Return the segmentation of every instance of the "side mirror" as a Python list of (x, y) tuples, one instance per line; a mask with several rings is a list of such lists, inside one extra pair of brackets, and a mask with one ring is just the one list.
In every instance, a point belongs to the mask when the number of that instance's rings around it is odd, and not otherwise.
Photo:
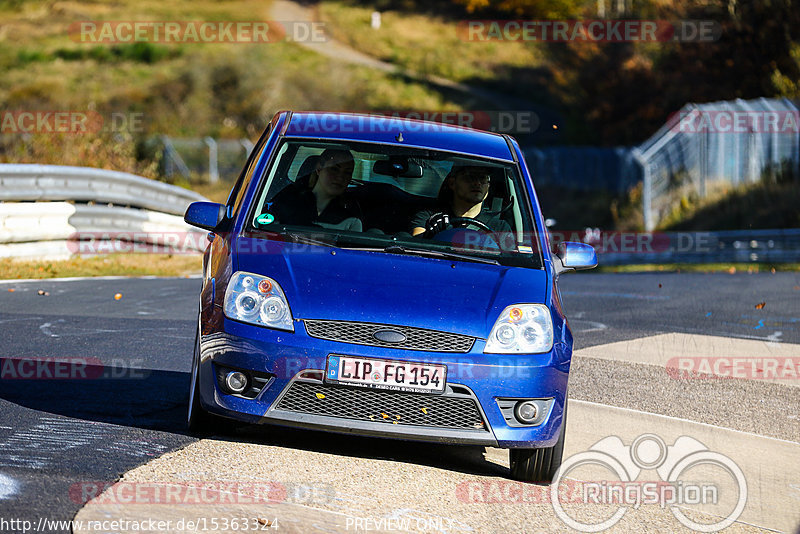
[(189, 224), (207, 230), (214, 230), (225, 217), (226, 208), (223, 204), (201, 201), (199, 202), (194, 202), (188, 207), (184, 216), (184, 221)]
[(556, 255), (556, 269), (558, 274), (575, 270), (590, 269), (596, 267), (598, 263), (596, 253), (592, 246), (584, 243), (570, 242), (564, 242), (559, 245), (559, 249)]

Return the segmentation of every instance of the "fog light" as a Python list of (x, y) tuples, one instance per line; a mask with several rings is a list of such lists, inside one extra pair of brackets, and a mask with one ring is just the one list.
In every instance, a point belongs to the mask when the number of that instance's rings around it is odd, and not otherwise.
[(241, 394), (247, 388), (248, 382), (247, 376), (243, 373), (238, 371), (232, 371), (228, 372), (225, 378), (225, 383), (228, 389), (232, 392), (237, 394)]
[(506, 422), (511, 427), (525, 427), (542, 425), (549, 417), (553, 407), (554, 402), (554, 398), (542, 398), (538, 399), (522, 398), (497, 398), (498, 407), (501, 411)]
[(518, 403), (515, 409), (515, 417), (521, 422), (529, 424), (536, 420), (539, 410), (536, 404), (531, 401)]

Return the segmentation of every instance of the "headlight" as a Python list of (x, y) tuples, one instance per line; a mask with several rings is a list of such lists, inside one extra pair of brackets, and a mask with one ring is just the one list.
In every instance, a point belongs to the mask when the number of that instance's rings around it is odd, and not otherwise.
[(483, 353), (541, 353), (548, 352), (553, 346), (553, 331), (551, 314), (547, 306), (540, 304), (518, 304), (504, 309), (491, 331)]
[(231, 278), (226, 291), (224, 303), (224, 313), (228, 318), (281, 330), (294, 331), (292, 315), (285, 296), (281, 288), (273, 279), (266, 277), (244, 272), (236, 272)]

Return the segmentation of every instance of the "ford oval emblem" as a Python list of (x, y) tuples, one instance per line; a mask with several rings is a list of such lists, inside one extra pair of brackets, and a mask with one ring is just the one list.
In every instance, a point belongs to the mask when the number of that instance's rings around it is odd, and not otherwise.
[(395, 330), (386, 329), (382, 329), (375, 332), (373, 335), (374, 338), (380, 341), (388, 343), (400, 343), (406, 340), (406, 336), (402, 333)]

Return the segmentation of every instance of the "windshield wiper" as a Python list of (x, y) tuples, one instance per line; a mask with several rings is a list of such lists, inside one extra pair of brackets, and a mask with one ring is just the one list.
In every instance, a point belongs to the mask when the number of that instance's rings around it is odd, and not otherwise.
[(283, 234), (288, 236), (298, 243), (323, 246), (328, 247), (336, 247), (336, 242), (335, 238), (332, 242), (329, 242), (313, 238), (301, 233), (286, 231), (284, 231)]
[(456, 253), (428, 249), (412, 248), (396, 245), (389, 245), (382, 250), (388, 253), (427, 256), (438, 258), (457, 260), (488, 264), (499, 265), (500, 263), (495, 259)]

